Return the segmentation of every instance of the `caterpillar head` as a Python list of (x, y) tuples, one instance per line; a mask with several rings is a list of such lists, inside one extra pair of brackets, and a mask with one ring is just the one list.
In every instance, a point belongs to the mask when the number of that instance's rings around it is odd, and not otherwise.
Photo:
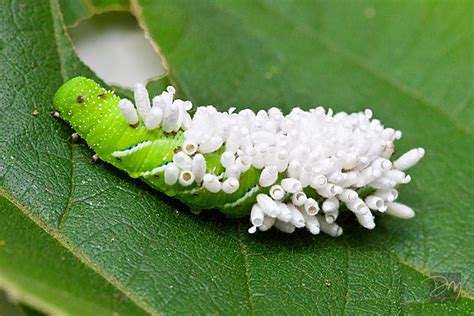
[(64, 120), (68, 121), (80, 135), (84, 135), (88, 134), (92, 127), (97, 124), (97, 119), (107, 114), (111, 109), (110, 104), (117, 104), (119, 98), (109, 91), (102, 88), (92, 80), (84, 77), (75, 77), (65, 83), (59, 88), (54, 97), (54, 106), (59, 112)]

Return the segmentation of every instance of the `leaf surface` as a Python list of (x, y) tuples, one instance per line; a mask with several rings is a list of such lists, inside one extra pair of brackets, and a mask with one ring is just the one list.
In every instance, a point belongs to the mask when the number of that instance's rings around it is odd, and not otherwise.
[[(132, 302), (120, 291), (98, 274), (78, 260), (75, 256), (42, 229), (15, 206), (3, 197), (0, 197), (0, 217), (9, 225), (0, 225), (0, 238), (5, 238), (4, 245), (0, 246), (0, 287), (6, 288), (15, 299), (36, 307), (43, 312), (50, 314), (59, 315), (71, 314), (108, 315), (115, 313), (129, 315), (145, 315), (146, 313)], [(0, 304), (0, 311), (5, 315), (14, 315)]]
[[(468, 26), (472, 7), (468, 2), (406, 2), (406, 6), (393, 2), (325, 2), (205, 1), (140, 1), (132, 3), (133, 11), (158, 45), (171, 68), (167, 80), (175, 82), (180, 94), (197, 105), (214, 104), (223, 110), (231, 106), (257, 109), (278, 106), (287, 111), (294, 106), (309, 108), (318, 105), (332, 106), (337, 111), (353, 111), (371, 107), (384, 124), (402, 130), (405, 136), (396, 144), (400, 152), (423, 145), (427, 151), (426, 157), (411, 173), (413, 182), (402, 189), (400, 200), (416, 209), (417, 217), (409, 221), (379, 216), (375, 230), (367, 231), (351, 224), (353, 217), (344, 222), (345, 234), (337, 239), (321, 236), (311, 237), (305, 231), (289, 236), (273, 232), (251, 236), (246, 233), (247, 223), (227, 220), (213, 211), (195, 217), (183, 206), (105, 164), (89, 165), (91, 153), (82, 142), (71, 144), (65, 141), (71, 130), (48, 115), (53, 94), (63, 81), (77, 75), (94, 76), (78, 60), (64, 32), (55, 1), (23, 5), (7, 1), (5, 8), (15, 7), (2, 24), (2, 70), (0, 174), (3, 195), (17, 206), (10, 211), (24, 213), (145, 311), (153, 313), (329, 313), (334, 314), (375, 313), (472, 311), (472, 285), (473, 233), (469, 226), (474, 219), (470, 210), (473, 200), (469, 192), (473, 172), (472, 101), (472, 31)], [(413, 288), (433, 272), (460, 272), (463, 278), (462, 300), (454, 307), (431, 302), (426, 287)], [(41, 113), (38, 118), (30, 114), (36, 109)], [(416, 282), (405, 282), (408, 276), (414, 277)]]

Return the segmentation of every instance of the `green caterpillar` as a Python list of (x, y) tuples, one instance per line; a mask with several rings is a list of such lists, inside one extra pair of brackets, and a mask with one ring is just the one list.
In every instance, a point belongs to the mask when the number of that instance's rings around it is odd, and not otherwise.
[[(253, 197), (234, 205), (240, 198), (253, 189), (258, 181), (258, 171), (253, 167), (241, 176), (239, 190), (232, 194), (227, 194), (223, 192), (211, 193), (200, 187), (184, 187), (178, 183), (173, 186), (166, 185), (164, 181), (163, 170), (154, 174), (149, 174), (156, 168), (162, 167), (173, 161), (173, 156), (182, 146), (184, 139), (182, 130), (175, 133), (165, 133), (161, 129), (147, 130), (141, 120), (137, 126), (132, 126), (125, 120), (118, 107), (119, 98), (112, 92), (101, 87), (92, 80), (82, 77), (76, 77), (65, 83), (57, 92), (54, 98), (54, 106), (61, 113), (61, 117), (70, 124), (80, 137), (84, 139), (101, 159), (128, 173), (133, 178), (140, 178), (154, 188), (172, 197), (176, 197), (195, 211), (218, 208), (228, 216), (239, 217), (248, 214), (249, 208), (255, 199), (256, 192), (252, 193)], [(224, 170), (219, 163), (219, 153), (206, 154), (207, 171), (221, 174)], [(131, 149), (145, 142), (152, 142), (149, 146), (124, 157), (114, 157), (111, 153)]]
[[(321, 107), (308, 112), (298, 109), (285, 116), (276, 108), (256, 113), (249, 110), (233, 113), (233, 109), (224, 113), (217, 112), (213, 107), (200, 107), (192, 120), (186, 112), (191, 107), (189, 101), (173, 100), (174, 88), (154, 98), (152, 106), (142, 86), (135, 93), (136, 109), (129, 101), (121, 99), (92, 80), (77, 76), (63, 84), (54, 96), (54, 106), (60, 114), (96, 153), (99, 158), (126, 172), (133, 178), (139, 178), (163, 193), (177, 198), (194, 210), (217, 209), (229, 217), (251, 216), (252, 228), (248, 231), (252, 233), (258, 228), (263, 232), (273, 226), (284, 232), (292, 232), (297, 228), (305, 227), (314, 235), (321, 230), (336, 237), (343, 231), (335, 222), (339, 212), (339, 204), (343, 203), (352, 211), (363, 226), (370, 229), (375, 226), (371, 210), (406, 218), (415, 215), (410, 208), (394, 201), (398, 197), (397, 186), (411, 180), (403, 171), (417, 163), (425, 153), (422, 148), (413, 149), (394, 162), (388, 160), (393, 152), (393, 141), (401, 136), (400, 132), (382, 126), (376, 121), (370, 121), (371, 111), (353, 114), (325, 112)], [(341, 147), (340, 139), (345, 140), (347, 147)]]

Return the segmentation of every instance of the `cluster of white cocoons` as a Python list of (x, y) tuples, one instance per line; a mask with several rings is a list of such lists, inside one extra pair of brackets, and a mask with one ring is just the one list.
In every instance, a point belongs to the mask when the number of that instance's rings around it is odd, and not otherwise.
[(191, 101), (184, 101), (179, 99), (173, 100), (176, 91), (171, 85), (161, 94), (153, 98), (151, 104), (148, 92), (143, 84), (136, 84), (134, 88), (135, 107), (129, 99), (121, 99), (119, 102), (119, 108), (127, 122), (131, 125), (136, 125), (139, 121), (139, 115), (148, 130), (152, 130), (160, 127), (164, 132), (175, 132), (182, 128), (186, 129), (190, 125), (191, 117), (187, 112), (193, 107)]
[[(220, 191), (230, 194), (239, 189), (239, 177), (251, 167), (261, 170), (258, 188), (268, 188), (268, 194), (258, 193), (249, 218), (252, 225), (248, 232), (265, 231), (273, 227), (288, 234), (304, 227), (313, 234), (325, 233), (331, 236), (340, 236), (343, 230), (336, 222), (342, 205), (355, 214), (358, 222), (367, 229), (375, 228), (373, 212), (380, 212), (403, 218), (412, 218), (415, 212), (409, 207), (395, 201), (398, 196), (397, 185), (409, 183), (411, 179), (404, 171), (416, 164), (424, 155), (424, 149), (416, 148), (409, 151), (393, 162), (389, 160), (394, 150), (394, 141), (401, 138), (401, 132), (383, 126), (379, 120), (373, 119), (371, 110), (350, 114), (343, 112), (334, 114), (332, 109), (326, 110), (320, 107), (306, 111), (296, 107), (286, 116), (277, 108), (255, 112), (247, 108), (237, 113), (233, 107), (227, 112), (218, 112), (214, 106), (198, 107), (192, 120), (186, 112), (192, 105), (180, 100), (173, 101), (174, 88), (170, 87), (160, 96), (154, 97), (149, 115), (155, 106), (163, 109), (162, 129), (170, 107), (177, 103), (175, 112), (183, 113), (183, 118), (173, 122), (173, 130), (180, 127), (184, 129), (185, 139), (181, 150), (165, 168), (165, 182), (171, 186), (178, 182), (185, 187), (197, 183), (214, 194)], [(224, 148), (220, 161), (225, 170), (222, 175), (206, 174), (206, 162), (204, 154), (215, 152)], [(138, 111), (141, 116), (139, 102), (145, 103), (143, 86), (137, 86), (135, 93)], [(361, 189), (374, 191), (363, 198), (358, 196)], [(316, 193), (314, 198), (305, 194), (306, 187)], [(147, 128), (160, 126), (148, 123)]]

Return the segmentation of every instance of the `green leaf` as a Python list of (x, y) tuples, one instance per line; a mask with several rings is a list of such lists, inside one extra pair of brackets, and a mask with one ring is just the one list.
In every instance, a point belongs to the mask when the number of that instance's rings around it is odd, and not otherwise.
[(106, 11), (124, 11), (129, 10), (129, 0), (77, 0), (73, 1), (69, 0), (56, 0), (59, 2), (63, 19), (64, 24), (69, 27), (75, 25), (82, 20), (89, 18), (95, 14), (99, 14)]
[[(4, 245), (0, 247), (0, 287), (6, 288), (17, 300), (35, 306), (42, 311), (57, 315), (69, 314), (110, 315), (114, 313), (139, 315), (144, 313), (121, 292), (91, 269), (87, 267), (62, 245), (50, 235), (49, 235), (5, 198), (0, 197), (0, 219), (9, 225), (0, 225), (0, 238), (4, 238)], [(7, 312), (7, 308), (0, 303), (0, 311), (4, 311), (6, 315), (12, 315), (12, 311)]]
[[(214, 104), (223, 110), (230, 106), (260, 108), (279, 106), (286, 110), (296, 105), (306, 108), (321, 104), (345, 111), (360, 110), (370, 106), (383, 123), (403, 131), (405, 136), (396, 146), (401, 151), (417, 146), (426, 147), (427, 156), (412, 173), (413, 182), (402, 189), (400, 200), (414, 207), (418, 216), (409, 221), (379, 216), (375, 230), (367, 231), (346, 222), (344, 235), (337, 239), (300, 232), (290, 236), (273, 232), (252, 236), (246, 234), (247, 223), (227, 220), (215, 212), (194, 216), (183, 206), (105, 164), (89, 165), (91, 153), (84, 143), (69, 144), (66, 140), (71, 130), (48, 115), (53, 94), (63, 81), (77, 75), (94, 76), (78, 60), (63, 30), (56, 1), (23, 4), (7, 1), (1, 27), (2, 48), (0, 176), (3, 195), (16, 206), (9, 210), (26, 216), (51, 235), (76, 257), (94, 270), (145, 311), (152, 313), (312, 313), (350, 314), (441, 313), (472, 311), (473, 233), (469, 226), (474, 217), (470, 209), (473, 199), (469, 192), (473, 172), (472, 93), (472, 5), (468, 2), (397, 2), (207, 1), (138, 1), (131, 8), (159, 46), (170, 67), (169, 81), (176, 83), (181, 95), (199, 105)], [(459, 272), (462, 276), (462, 299), (450, 305), (432, 302), (429, 296), (430, 288), (418, 285), (432, 272)], [(9, 223), (9, 231), (26, 229), (27, 224)], [(95, 284), (82, 277), (77, 281), (92, 290)], [(0, 260), (0, 271), (5, 271), (7, 265)], [(33, 109), (40, 112), (39, 118), (32, 115)], [(14, 273), (32, 277), (18, 269)]]

